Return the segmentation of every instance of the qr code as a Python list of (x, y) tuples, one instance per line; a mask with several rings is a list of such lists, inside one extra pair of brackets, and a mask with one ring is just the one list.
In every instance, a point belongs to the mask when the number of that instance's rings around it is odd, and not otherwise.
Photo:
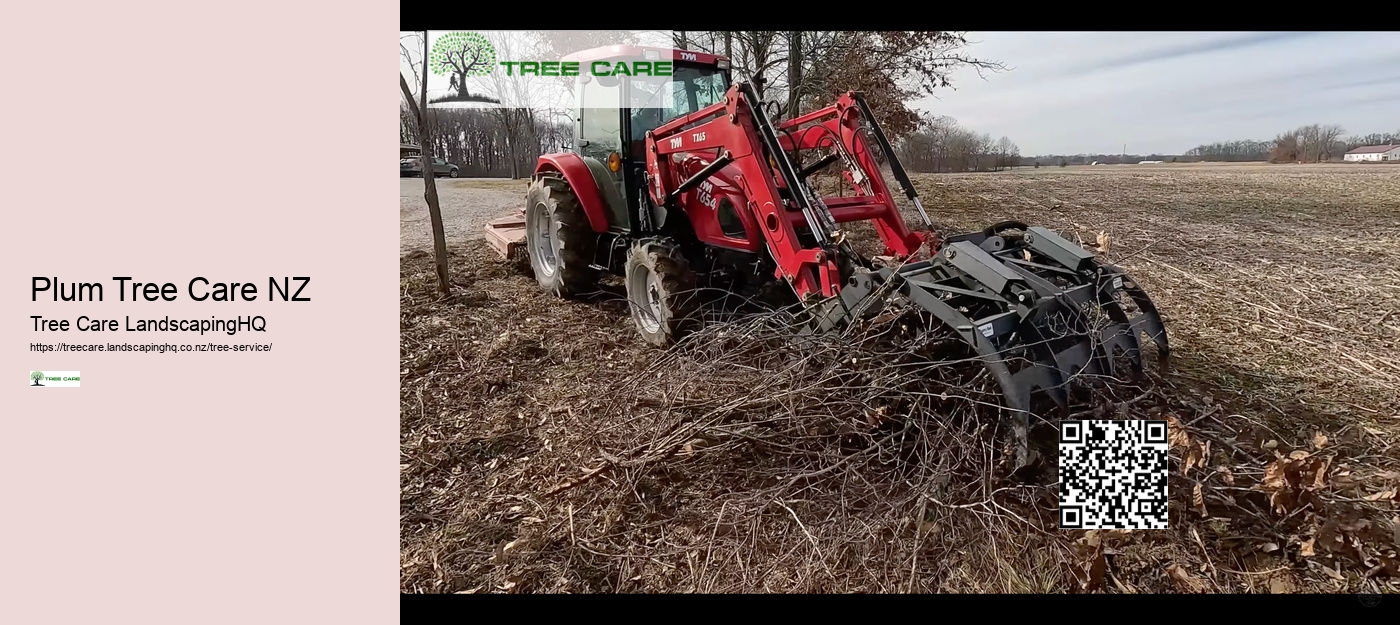
[(1060, 524), (1061, 529), (1167, 529), (1167, 422), (1163, 420), (1080, 420), (1060, 422), (1059, 458)]

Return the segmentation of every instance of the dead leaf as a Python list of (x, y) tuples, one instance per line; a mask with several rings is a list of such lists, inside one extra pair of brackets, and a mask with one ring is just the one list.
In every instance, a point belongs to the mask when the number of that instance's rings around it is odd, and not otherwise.
[(1346, 578), (1336, 569), (1331, 568), (1326, 565), (1319, 565), (1319, 568), (1326, 574), (1333, 579), (1339, 581), (1345, 581)]
[(1235, 482), (1231, 469), (1227, 466), (1222, 465), (1217, 467), (1217, 471), (1221, 476), (1223, 482), (1229, 486), (1233, 486)]
[(1204, 445), (1197, 443), (1193, 443), (1187, 447), (1183, 454), (1182, 463), (1182, 472), (1185, 476), (1189, 470), (1194, 467), (1203, 464), (1206, 456), (1206, 449)]
[(1312, 492), (1327, 487), (1327, 475), (1331, 461), (1330, 457), (1313, 456), (1303, 451), (1295, 451), (1287, 457), (1281, 457), (1267, 464), (1259, 488), (1268, 493), (1271, 507), (1279, 513), (1288, 513), (1302, 504), (1315, 501), (1316, 495)]
[(1169, 578), (1177, 588), (1180, 591), (1184, 593), (1203, 593), (1207, 588), (1206, 582), (1192, 575), (1183, 567), (1175, 563), (1173, 563), (1167, 567), (1166, 572)]
[(1391, 488), (1389, 489), (1365, 496), (1363, 499), (1367, 501), (1379, 501), (1396, 497), (1397, 492), (1397, 488)]
[(1107, 254), (1109, 250), (1109, 237), (1105, 232), (1101, 231), (1097, 234), (1096, 241), (1100, 253)]
[(1167, 414), (1168, 430), (1169, 448), (1181, 448), (1190, 446), (1192, 441), (1184, 426), (1176, 416)]
[(1310, 537), (1300, 545), (1300, 556), (1309, 557), (1315, 556), (1315, 545), (1316, 537)]
[(1106, 572), (1106, 557), (1101, 546), (1093, 555), (1088, 568), (1088, 582), (1085, 589), (1090, 593), (1102, 587), (1103, 582)]
[(1297, 587), (1289, 577), (1285, 575), (1271, 575), (1268, 580), (1270, 593), (1275, 594), (1291, 594), (1297, 592)]
[(1090, 593), (1100, 590), (1103, 586), (1107, 570), (1105, 547), (1103, 540), (1104, 536), (1100, 530), (1088, 530), (1085, 535), (1076, 541), (1075, 550), (1080, 557), (1077, 564), (1069, 567), (1074, 577), (1079, 584), (1079, 591)]
[(1269, 463), (1265, 466), (1264, 476), (1260, 484), (1267, 489), (1271, 489), (1282, 488), (1286, 486), (1286, 480), (1285, 473), (1286, 463), (1281, 460), (1276, 460)]
[(1203, 494), (1203, 486), (1198, 482), (1193, 489), (1192, 500), (1193, 504), (1202, 517), (1209, 516), (1205, 505)]
[(1329, 457), (1320, 463), (1314, 462), (1314, 477), (1313, 484), (1314, 488), (1322, 488), (1326, 486), (1326, 481), (1327, 471), (1330, 466), (1331, 458)]
[(1320, 431), (1315, 431), (1313, 438), (1314, 447), (1319, 450), (1323, 448), (1328, 442), (1328, 437)]

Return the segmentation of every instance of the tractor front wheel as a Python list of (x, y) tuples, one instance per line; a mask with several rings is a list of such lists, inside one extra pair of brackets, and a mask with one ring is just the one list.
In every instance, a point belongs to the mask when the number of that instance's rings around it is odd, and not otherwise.
[(632, 317), (643, 339), (656, 346), (668, 346), (699, 327), (699, 297), (695, 289), (696, 280), (678, 246), (668, 241), (652, 239), (639, 241), (629, 250), (625, 267), (625, 286)]
[(597, 288), (597, 271), (591, 268), (596, 238), (574, 193), (562, 179), (542, 177), (530, 185), (526, 195), (526, 247), (532, 269), (542, 289), (559, 297), (575, 295)]

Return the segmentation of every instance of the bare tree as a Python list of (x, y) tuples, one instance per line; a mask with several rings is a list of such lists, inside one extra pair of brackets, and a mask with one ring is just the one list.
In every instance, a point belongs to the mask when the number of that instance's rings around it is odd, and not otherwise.
[(1319, 160), (1330, 160), (1337, 151), (1346, 151), (1344, 145), (1340, 145), (1339, 140), (1343, 133), (1343, 127), (1333, 124), (1329, 124), (1320, 126), (1318, 134), (1319, 151), (1320, 149)]
[(1300, 154), (1299, 137), (1297, 130), (1284, 133), (1275, 138), (1273, 147), (1271, 148), (1269, 156), (1271, 161), (1276, 163), (1293, 162), (1301, 160)]
[(994, 151), (996, 155), (996, 169), (1008, 168), (1013, 167), (1019, 163), (1020, 159), (1019, 147), (1006, 136), (1002, 136), (995, 144)]
[[(432, 128), (428, 121), (427, 108), (428, 72), (425, 67), (421, 74), (422, 80), (418, 95), (418, 102), (414, 102), (414, 95), (404, 76), (400, 75), (401, 90), (411, 109), (417, 124), (421, 155), (421, 169), (425, 187), (425, 200), (428, 206), (434, 239), (434, 250), (436, 269), (440, 292), (444, 295), (450, 294), (450, 284), (448, 274), (445, 234), (435, 182), (433, 159)], [(428, 59), (428, 32), (423, 31), (423, 58)]]
[[(511, 165), (511, 179), (521, 178), (522, 157), (538, 152), (539, 140), (536, 134), (536, 108), (540, 107), (544, 82), (518, 75), (506, 75), (499, 72), (487, 76), (491, 88), (500, 100), (501, 106), (491, 110), (504, 131)], [(491, 40), (498, 53), (507, 58), (529, 58), (545, 54), (550, 44), (532, 33), (496, 33)]]
[(800, 102), (804, 86), (802, 82), (803, 68), (803, 31), (797, 30), (788, 32), (787, 69), (786, 77), (787, 83), (787, 92), (786, 115), (790, 118), (797, 117), (800, 113)]

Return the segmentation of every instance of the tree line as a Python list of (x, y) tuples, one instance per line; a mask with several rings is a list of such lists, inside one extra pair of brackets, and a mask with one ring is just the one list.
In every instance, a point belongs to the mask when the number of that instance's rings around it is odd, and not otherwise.
[(950, 117), (942, 116), (930, 119), (922, 119), (914, 132), (901, 140), (895, 148), (900, 162), (909, 170), (919, 172), (944, 172), (993, 171), (1020, 165), (1022, 160), (1018, 146), (1005, 136), (995, 140), (988, 133), (980, 133), (963, 127)]
[(1224, 141), (1198, 146), (1188, 151), (1183, 155), (1193, 160), (1210, 161), (1268, 161), (1277, 163), (1296, 162), (1320, 162), (1337, 159), (1347, 152), (1358, 147), (1370, 145), (1400, 144), (1400, 131), (1343, 137), (1343, 127), (1332, 124), (1310, 124), (1280, 133), (1274, 139), (1261, 141), (1249, 140)]
[(1155, 154), (1120, 154), (1045, 154), (1021, 158), (1020, 165), (1030, 167), (1040, 167), (1080, 165), (1087, 165), (1136, 164), (1142, 161), (1178, 162), (1183, 159), (1177, 155)]
[[(431, 108), (427, 108), (427, 121), (434, 128), (430, 135), (433, 154), (459, 166), (461, 175), (468, 177), (507, 177), (518, 178), (533, 171), (537, 157), (542, 154), (564, 151), (571, 140), (573, 129), (569, 124), (542, 119), (529, 109)], [(417, 125), (410, 110), (401, 106), (400, 125), (401, 143), (419, 144)]]

